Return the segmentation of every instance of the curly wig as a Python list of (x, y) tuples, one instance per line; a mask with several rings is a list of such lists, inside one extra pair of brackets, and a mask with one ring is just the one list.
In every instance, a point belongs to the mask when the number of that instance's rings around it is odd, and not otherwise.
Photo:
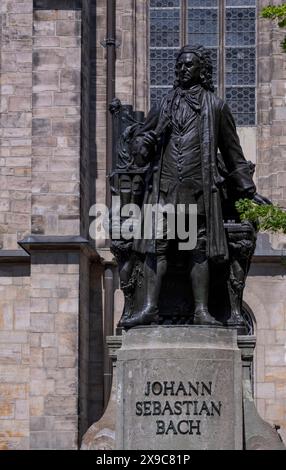
[[(196, 55), (200, 60), (201, 70), (200, 74), (201, 82), (202, 87), (212, 92), (214, 91), (214, 87), (212, 75), (213, 73), (213, 68), (211, 59), (210, 52), (200, 45), (196, 45), (192, 46), (188, 45), (182, 47), (179, 52), (176, 58), (176, 65), (182, 55), (188, 53), (192, 53)], [(176, 66), (176, 79), (174, 84), (174, 88), (178, 88), (179, 84), (177, 68)]]

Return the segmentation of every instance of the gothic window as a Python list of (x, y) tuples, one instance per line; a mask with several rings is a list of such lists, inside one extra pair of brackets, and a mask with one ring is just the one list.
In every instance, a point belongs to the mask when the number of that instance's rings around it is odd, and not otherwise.
[(245, 324), (247, 332), (247, 335), (255, 335), (255, 331), (256, 321), (253, 313), (249, 307), (245, 302), (243, 302), (242, 309), (242, 314)]
[(157, 104), (172, 86), (174, 79), (174, 64), (177, 51), (184, 44), (201, 44), (210, 50), (213, 62), (216, 93), (228, 102), (234, 115), (237, 125), (242, 126), (255, 126), (256, 102), (256, 54), (255, 50), (256, 38), (256, 0), (149, 0), (150, 46), (150, 100), (152, 105)]
[[(255, 337), (256, 329), (256, 320), (254, 315), (252, 311), (248, 305), (244, 302), (243, 301), (242, 310), (242, 314), (245, 324), (246, 330), (246, 334), (251, 336), (254, 335)], [(250, 378), (252, 387), (252, 391), (254, 395), (254, 384), (255, 380), (254, 373), (254, 363), (252, 362), (250, 370)]]

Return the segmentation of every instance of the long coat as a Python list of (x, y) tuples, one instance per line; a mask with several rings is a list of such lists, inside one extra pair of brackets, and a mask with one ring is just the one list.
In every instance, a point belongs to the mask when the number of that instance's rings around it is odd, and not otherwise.
[[(238, 196), (252, 198), (256, 190), (250, 171), (249, 166), (242, 152), (233, 117), (227, 104), (211, 92), (202, 88), (200, 96), (200, 108), (198, 129), (200, 140), (203, 189), (206, 218), (207, 242), (207, 255), (209, 259), (228, 259), (228, 249), (223, 221), (220, 186), (225, 177)], [(161, 143), (156, 154), (151, 155), (150, 167), (146, 179), (146, 190), (143, 204), (157, 204), (160, 192), (160, 182), (162, 163), (170, 129), (161, 131), (165, 126), (171, 103), (177, 90), (172, 90), (163, 100), (159, 110), (152, 109), (139, 133), (135, 138), (137, 148), (143, 144), (142, 140), (144, 133), (153, 130), (162, 133)], [(156, 253), (156, 238), (146, 239), (142, 238), (134, 241), (134, 250), (144, 253)]]

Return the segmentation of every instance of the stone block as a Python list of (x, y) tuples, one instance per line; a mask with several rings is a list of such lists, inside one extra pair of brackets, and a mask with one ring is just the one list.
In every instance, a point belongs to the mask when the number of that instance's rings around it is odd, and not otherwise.
[(80, 36), (81, 28), (81, 22), (79, 21), (71, 21), (59, 20), (57, 21), (56, 30), (56, 35), (59, 36)]
[(65, 92), (62, 92), (58, 93), (54, 93), (54, 105), (57, 106), (79, 106), (80, 104), (80, 93)]
[[(43, 289), (55, 289), (57, 286), (58, 280), (58, 276), (56, 276), (56, 272), (54, 276), (53, 276), (49, 274), (43, 275), (39, 275), (36, 277), (32, 277), (31, 282), (31, 287)], [(48, 303), (47, 305), (47, 312), (48, 310)], [(47, 296), (42, 296), (46, 298)], [(52, 296), (50, 295), (49, 295), (50, 298)]]
[(256, 391), (257, 389), (257, 398), (267, 399), (268, 398), (273, 398), (275, 395), (275, 384), (273, 383), (258, 383), (257, 386)]
[(7, 72), (17, 72), (18, 70), (18, 66), (16, 60), (16, 55), (12, 53), (2, 52), (1, 56), (2, 55), (1, 59), (2, 59), (1, 63), (1, 67), (2, 73)]
[(39, 417), (31, 417), (30, 420), (30, 428), (32, 432), (35, 431), (39, 432), (40, 431), (44, 431), (45, 429), (45, 417), (41, 416)]
[(44, 366), (47, 368), (56, 368), (58, 363), (58, 350), (55, 348), (44, 348), (44, 354), (43, 352), (44, 358)]
[(72, 69), (73, 70), (66, 69), (68, 70), (62, 70), (60, 74), (60, 89), (64, 91), (78, 91), (80, 90), (81, 78), (80, 70)]
[[(60, 10), (58, 13), (58, 19), (61, 20), (74, 20), (76, 16), (76, 11), (73, 10), (75, 9), (72, 9), (68, 10)], [(74, 1), (71, 5), (74, 7)]]
[(33, 108), (39, 108), (48, 107), (52, 105), (52, 103), (53, 97), (51, 93), (33, 93), (33, 98), (32, 96), (33, 102)]
[(30, 449), (33, 450), (39, 450), (52, 449), (52, 445), (51, 441), (52, 437), (51, 432), (45, 431), (39, 431), (35, 432), (31, 432), (30, 435)]
[(74, 68), (79, 69), (81, 68), (81, 52), (79, 48), (67, 48), (65, 52), (65, 65), (70, 68)]
[(79, 48), (81, 45), (81, 38), (79, 37), (73, 37), (65, 36), (61, 36), (60, 38), (59, 36), (60, 42), (60, 47), (65, 49), (66, 48)]
[(48, 299), (45, 299), (31, 298), (31, 313), (47, 313), (49, 312), (49, 308)]
[(58, 225), (58, 229), (60, 234), (63, 235), (80, 235), (80, 220), (60, 220), (59, 218)]
[[(14, 127), (18, 127), (18, 128), (30, 126), (32, 121), (32, 117), (31, 113), (23, 112), (16, 112), (14, 113), (4, 114), (1, 118), (1, 126), (9, 128)], [(15, 156), (19, 156), (14, 153), (14, 151), (17, 152), (17, 147), (15, 150), (13, 147), (13, 153)], [(24, 153), (25, 151), (27, 156), (27, 148), (25, 148)]]
[(281, 366), (277, 365), (279, 366), (269, 366), (265, 368), (265, 381), (268, 382), (272, 382), (270, 381), (277, 382), (286, 382), (286, 371), (285, 366)]
[(0, 402), (0, 414), (2, 423), (6, 420), (13, 420), (15, 417), (14, 404), (10, 402)]
[(62, 67), (65, 61), (65, 51), (57, 49), (58, 50), (52, 49), (45, 49), (43, 48), (33, 52), (33, 64), (36, 70), (57, 70)]
[(31, 362), (30, 372), (30, 376), (32, 380), (44, 381), (48, 378), (52, 378), (46, 369), (41, 366), (32, 365), (34, 364)]
[(31, 1), (25, 2), (24, 3), (23, 0), (21, 2), (15, 1), (10, 1), (7, 3), (6, 1), (6, 6), (8, 14), (9, 13), (32, 13), (33, 11), (33, 6)]
[(28, 440), (29, 433), (28, 420), (4, 420), (0, 422), (0, 435), (2, 436), (4, 435), (9, 436), (9, 439), (7, 448), (17, 450), (18, 446), (27, 444)]
[(122, 449), (170, 450), (181, 449), (242, 449), (242, 421), (241, 354), (238, 349), (236, 333), (227, 329), (159, 327), (151, 328), (133, 329), (123, 335), (123, 344), (117, 355), (117, 399), (118, 407), (116, 429), (117, 448)]
[(45, 333), (54, 332), (54, 318), (52, 315), (46, 314), (36, 314), (32, 313), (31, 316), (31, 331), (34, 332), (41, 332)]
[(285, 414), (285, 400), (280, 401), (276, 400), (266, 400), (265, 409), (265, 419), (270, 422), (274, 424), (279, 424), (283, 421), (283, 417)]
[(36, 380), (32, 379), (30, 382), (30, 392), (31, 396), (37, 396), (44, 397), (54, 393), (55, 387), (55, 383), (53, 379), (40, 380)]
[(34, 32), (35, 36), (39, 37), (40, 36), (46, 36), (51, 37), (55, 36), (56, 27), (55, 26), (55, 22), (53, 21), (35, 21), (34, 24)]
[(28, 367), (21, 365), (11, 365), (3, 364), (5, 365), (0, 364), (0, 383), (5, 384), (27, 384), (29, 379), (29, 367)]
[(6, 199), (0, 201), (0, 212), (8, 212), (10, 208), (10, 203), (9, 199), (4, 200)]
[(68, 106), (70, 107), (65, 107), (65, 116), (68, 117), (76, 116), (80, 116), (81, 110), (79, 106)]
[(57, 346), (58, 341), (57, 337), (57, 334), (51, 333), (45, 333), (41, 335), (41, 347), (44, 348), (51, 348), (49, 347), (56, 348)]
[(286, 187), (286, 172), (282, 172), (284, 173), (278, 173), (278, 181), (277, 183), (279, 187), (282, 186), (282, 187)]
[(285, 356), (285, 350), (286, 349), (281, 346), (270, 346), (265, 349), (265, 365), (268, 366), (280, 366), (283, 362), (284, 364)]
[(28, 14), (16, 13), (13, 12), (13, 13), (9, 15), (9, 26), (14, 26), (18, 32), (24, 30), (19, 26), (32, 26), (32, 15)]
[[(60, 299), (58, 304), (59, 306), (59, 313), (77, 314), (78, 313), (79, 305), (78, 299)], [(78, 284), (77, 287), (79, 287)]]
[(71, 416), (77, 415), (77, 397), (65, 396), (46, 396), (44, 402), (44, 411), (46, 416)]
[(39, 333), (30, 333), (30, 346), (33, 347), (40, 347), (41, 345), (41, 336), (43, 336)]
[(52, 132), (53, 136), (63, 136), (74, 135), (78, 135), (80, 131), (80, 121), (77, 119), (68, 119), (62, 120), (54, 119), (52, 123)]
[(286, 399), (286, 383), (276, 383), (275, 386), (275, 397), (278, 399)]
[(38, 417), (43, 415), (44, 411), (44, 397), (40, 396), (32, 396), (34, 397), (30, 397), (30, 414), (31, 418), (34, 417)]
[(56, 299), (49, 299), (49, 313), (52, 313), (57, 314), (58, 312), (58, 300)]
[(60, 355), (58, 359), (58, 368), (72, 368), (77, 367), (78, 361), (79, 360), (75, 357), (71, 356), (64, 356)]
[(76, 332), (78, 327), (78, 321), (76, 315), (71, 315), (68, 313), (60, 313), (56, 316), (55, 321), (55, 327), (56, 331), (61, 332), (67, 332), (71, 333), (72, 332)]
[(76, 450), (77, 448), (77, 429), (73, 429), (75, 430), (72, 432), (60, 431), (62, 432), (53, 432), (52, 437), (52, 446), (54, 449), (61, 450)]
[(286, 108), (285, 106), (283, 107), (279, 107), (274, 109), (273, 112), (273, 119), (277, 120), (281, 120), (285, 121), (286, 119)]
[(48, 91), (58, 91), (59, 89), (59, 75), (58, 71), (48, 71), (42, 72), (38, 71), (33, 73), (33, 93), (38, 93)]
[(33, 366), (34, 367), (43, 367), (43, 350), (39, 347), (31, 347), (30, 351), (30, 355), (31, 363)]
[(45, 232), (45, 219), (43, 216), (37, 215), (33, 215), (31, 219), (32, 226), (31, 227), (31, 232), (34, 234), (44, 234)]
[(27, 343), (27, 337), (28, 337), (26, 332), (5, 331), (0, 331), (0, 344), (18, 343), (23, 344), (23, 343)]
[(20, 400), (27, 399), (28, 395), (28, 385), (26, 384), (12, 384), (5, 383), (1, 384), (0, 385), (0, 395), (2, 400), (15, 400), (19, 399)]
[(12, 96), (9, 99), (8, 103), (9, 111), (15, 112), (20, 111), (24, 111), (28, 112), (31, 111), (31, 99), (30, 97)]
[(10, 300), (10, 302), (1, 302), (0, 305), (0, 326), (1, 330), (12, 330), (13, 328), (13, 305)]
[(15, 407), (15, 419), (20, 420), (28, 420), (29, 418), (29, 401), (27, 400), (16, 400)]
[(16, 364), (20, 364), (21, 362), (21, 345), (11, 345), (3, 344), (5, 345), (0, 344), (0, 364), (11, 364), (9, 365)]
[(58, 349), (59, 355), (69, 356), (70, 355), (72, 356), (77, 354), (78, 349), (78, 345), (77, 336), (73, 333), (64, 333), (66, 334), (62, 334), (59, 338), (59, 342)]
[(63, 417), (55, 417), (54, 420), (54, 429), (57, 431), (73, 431), (77, 429), (78, 421), (77, 416), (65, 416)]
[[(61, 371), (60, 372), (59, 377), (56, 381), (55, 390), (57, 395), (74, 396), (78, 395), (77, 394), (78, 385), (77, 370), (73, 369), (69, 369)], [(69, 372), (69, 374), (66, 373)]]
[(34, 136), (46, 136), (50, 134), (51, 134), (51, 121), (50, 119), (38, 118), (34, 118), (32, 123), (33, 135)]

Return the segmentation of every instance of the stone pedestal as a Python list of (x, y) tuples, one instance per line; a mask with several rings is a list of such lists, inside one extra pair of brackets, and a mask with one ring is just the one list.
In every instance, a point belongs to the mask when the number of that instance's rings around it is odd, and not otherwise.
[(110, 397), (106, 410), (100, 420), (92, 425), (87, 431), (83, 437), (81, 445), (81, 450), (114, 450), (115, 446), (115, 432), (116, 400), (116, 361), (117, 351), (121, 346), (122, 342), (120, 336), (110, 336), (106, 338), (107, 347), (108, 345), (109, 356), (112, 360), (113, 372), (113, 376)]
[(197, 327), (162, 327), (135, 328), (123, 334), (122, 346), (117, 355), (117, 402), (116, 445), (118, 449), (160, 450), (243, 449), (242, 399), (242, 379), (241, 354), (237, 344), (237, 333), (233, 329)]

